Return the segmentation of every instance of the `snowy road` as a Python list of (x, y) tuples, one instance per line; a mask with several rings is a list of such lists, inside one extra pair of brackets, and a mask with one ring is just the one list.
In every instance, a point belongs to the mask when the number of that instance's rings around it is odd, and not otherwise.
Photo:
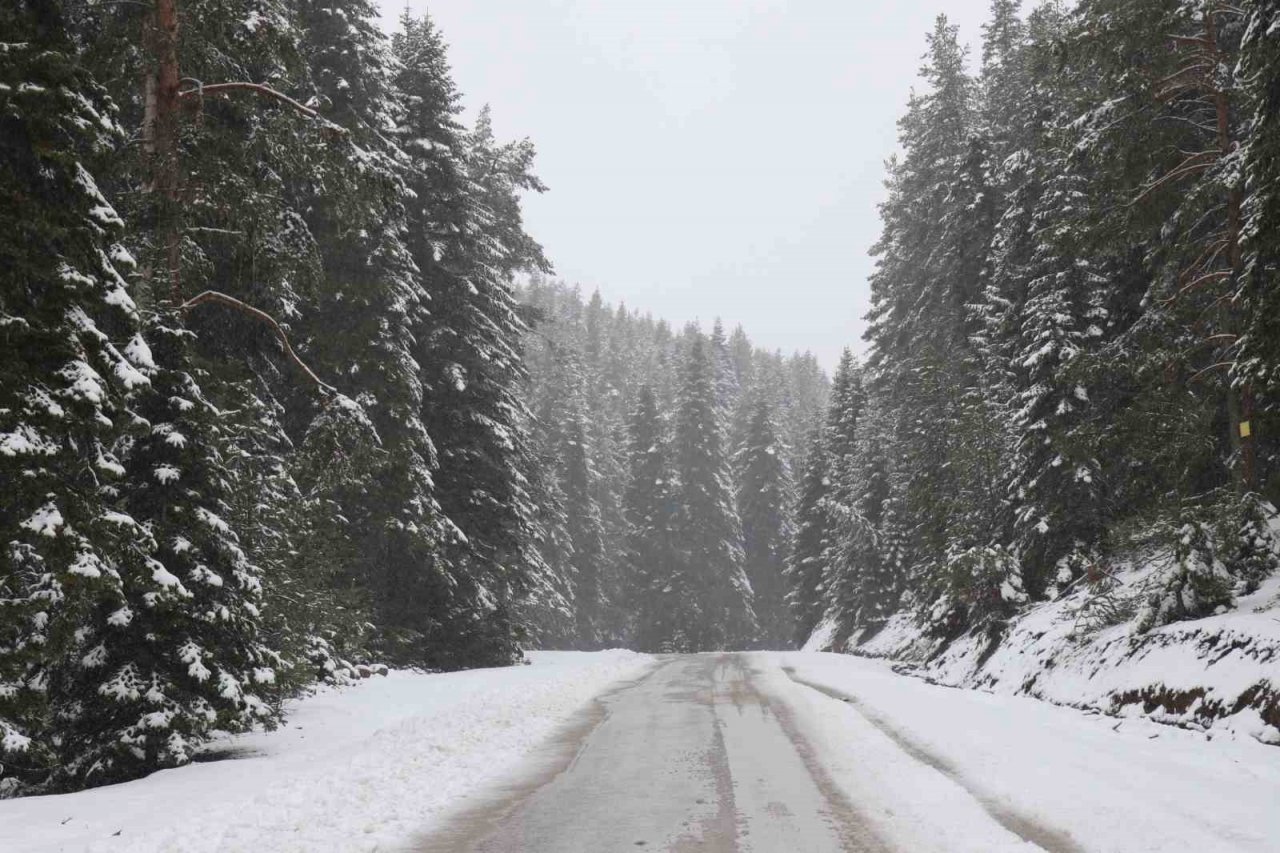
[(429, 853), (526, 851), (530, 853), (605, 853), (625, 850), (820, 853), (827, 851), (1048, 851), (1058, 853), (1089, 851), (1273, 851), (1280, 848), (1280, 826), (1273, 804), (1280, 799), (1280, 752), (1252, 742), (1207, 742), (1203, 736), (1141, 721), (1094, 717), (1035, 701), (936, 687), (891, 673), (884, 664), (835, 655), (748, 653), (665, 658), (648, 676), (610, 691), (519, 773), (405, 849)]
[(886, 663), (830, 653), (772, 652), (663, 658), (614, 651), (593, 653), (533, 652), (532, 665), (446, 674), (398, 673), (295, 700), (283, 729), (237, 736), (219, 745), (229, 757), (74, 794), (0, 800), (0, 851), (22, 853), (360, 853), (463, 851), (758, 851), (764, 853), (888, 850), (910, 853), (1276, 853), (1280, 845), (1280, 749), (1247, 738), (1180, 730), (1141, 719), (1092, 715), (1030, 699), (940, 687), (897, 674)]
[(647, 850), (875, 851), (884, 850), (815, 759), (811, 747), (797, 733), (787, 708), (761, 691), (756, 673), (742, 654), (709, 654), (668, 659), (642, 682), (604, 697), (605, 719), (580, 742), (562, 742), (559, 747), (571, 763), (544, 783), (518, 786), (505, 797), (457, 818), (452, 826), (427, 841), (421, 849), (433, 853), (449, 851), (584, 851)]

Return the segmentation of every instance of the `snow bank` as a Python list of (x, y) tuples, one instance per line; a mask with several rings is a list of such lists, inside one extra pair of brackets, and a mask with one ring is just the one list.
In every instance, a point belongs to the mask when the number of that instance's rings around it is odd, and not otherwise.
[[(1058, 600), (1038, 605), (1014, 619), (996, 647), (986, 636), (968, 635), (948, 644), (924, 635), (909, 615), (898, 614), (873, 638), (847, 649), (857, 655), (892, 659), (906, 665), (903, 670), (947, 686), (974, 687), (998, 693), (1022, 694), (1058, 703), (1120, 716), (1147, 716), (1155, 721), (1280, 745), (1280, 577), (1275, 577), (1250, 596), (1239, 599), (1234, 611), (1202, 619), (1180, 622), (1139, 634), (1128, 621), (1105, 627), (1091, 627), (1081, 613), (1091, 593), (1080, 588)], [(1125, 586), (1140, 589), (1151, 569), (1128, 571), (1122, 579)], [(837, 641), (830, 639), (817, 649), (832, 649)]]
[(281, 731), (237, 736), (214, 747), (237, 757), (160, 772), (138, 781), (71, 794), (0, 801), (0, 851), (273, 851), (369, 851), (405, 843), (458, 805), (459, 800), (503, 775), (594, 697), (617, 681), (640, 676), (653, 659), (624, 650), (598, 653), (532, 652), (530, 666), (429, 675), (398, 671), (339, 690), (328, 690), (295, 702)]
[(786, 696), (800, 728), (837, 783), (885, 839), (911, 851), (993, 851), (1018, 847), (1056, 851), (1183, 851), (1249, 853), (1275, 850), (1280, 834), (1280, 766), (1274, 749), (1249, 740), (1214, 739), (1140, 719), (1122, 720), (1080, 712), (1027, 698), (948, 688), (895, 674), (889, 663), (841, 654), (770, 653), (761, 660), (789, 669), (794, 679), (844, 698), (832, 698), (797, 682)]
[(819, 623), (803, 646), (801, 651), (809, 652), (830, 651), (836, 641), (838, 627), (835, 620), (830, 618), (824, 618)]

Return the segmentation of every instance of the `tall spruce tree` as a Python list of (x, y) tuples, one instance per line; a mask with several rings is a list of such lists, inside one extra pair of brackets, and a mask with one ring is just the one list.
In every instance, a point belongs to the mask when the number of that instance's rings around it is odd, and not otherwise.
[(792, 528), (790, 516), (791, 475), (782, 454), (768, 401), (756, 402), (743, 446), (736, 457), (739, 474), (736, 503), (743, 534), (744, 568), (753, 590), (753, 605), (759, 628), (757, 641), (763, 648), (787, 648), (792, 642), (792, 633), (787, 611), (784, 572)]
[(631, 604), (634, 620), (631, 633), (638, 648), (647, 651), (669, 651), (678, 647), (680, 626), (685, 623), (680, 613), (688, 604), (689, 589), (681, 588), (686, 576), (680, 573), (672, 537), (675, 508), (666, 452), (667, 438), (665, 427), (652, 390), (646, 385), (638, 389), (636, 406), (629, 425), (629, 476), (624, 501), (627, 524), (624, 561), (624, 590)]
[(27, 197), (24, 219), (10, 224), (27, 232), (3, 282), (4, 334), (21, 345), (4, 384), (7, 422), (1, 456), (16, 466), (12, 480), (47, 490), (35, 508), (7, 502), (0, 515), (5, 521), (4, 610), (13, 612), (0, 642), (0, 671), (4, 677), (5, 752), (21, 754), (5, 766), (3, 783), (68, 788), (127, 778), (161, 767), (185, 763), (215, 729), (238, 731), (257, 721), (272, 722), (276, 658), (258, 642), (260, 580), (222, 518), (226, 483), (216, 411), (206, 403), (186, 364), (189, 335), (164, 314), (141, 318), (117, 268), (133, 266), (128, 252), (111, 244), (123, 225), (84, 164), (107, 153), (117, 129), (103, 92), (74, 59), (61, 8), (42, 3), (10, 12), (4, 30), (27, 36), (26, 43), (6, 46), (6, 71), (22, 76), (22, 85), (5, 86), (6, 189)]
[[(130, 397), (145, 384), (146, 348), (137, 337), (140, 317), (117, 268), (126, 256), (112, 246), (123, 224), (98, 188), (91, 171), (123, 136), (105, 93), (77, 62), (61, 4), (23, 3), (0, 9), (0, 26), (6, 34), (0, 71), (0, 191), (8, 201), (0, 209), (6, 239), (0, 245), (0, 334), (6, 355), (0, 368), (0, 471), (8, 488), (0, 509), (0, 721), (0, 791), (47, 783), (76, 753), (60, 747), (50, 719), (62, 701), (61, 686), (92, 670), (80, 662), (111, 626), (108, 615), (126, 609), (124, 565), (129, 548), (112, 494), (125, 474), (121, 444), (137, 422)], [(87, 625), (91, 636), (82, 640), (77, 631)]]
[(832, 485), (829, 455), (826, 446), (825, 424), (819, 423), (812, 428), (793, 513), (793, 535), (786, 571), (788, 585), (787, 600), (793, 627), (793, 639), (797, 645), (803, 645), (821, 620), (826, 608), (826, 600), (822, 583), (825, 568), (824, 547), (830, 526), (827, 503)]
[(685, 637), (690, 649), (708, 651), (748, 642), (756, 630), (750, 582), (744, 571), (741, 527), (733, 506), (716, 391), (716, 369), (708, 342), (699, 331), (690, 328), (673, 431), (673, 461), (677, 513), (673, 524), (683, 583), (693, 595), (685, 614), (687, 621), (676, 628), (676, 635)]
[(412, 167), (407, 180), (410, 192), (407, 242), (427, 295), (413, 331), (415, 361), (420, 367), (424, 385), (418, 416), (438, 451), (432, 481), (443, 512), (460, 533), (445, 546), (449, 576), (447, 605), (443, 589), (423, 607), (434, 607), (438, 629), (430, 644), (442, 650), (453, 646), (453, 665), (505, 662), (519, 656), (517, 599), (547, 579), (548, 568), (533, 543), (536, 512), (528, 486), (535, 465), (527, 435), (529, 412), (515, 394), (525, 375), (518, 343), (525, 327), (515, 310), (508, 277), (511, 270), (536, 261), (524, 255), (537, 249), (520, 229), (515, 191), (537, 183), (528, 173), (528, 160), (493, 146), (485, 130), (479, 138), (465, 132), (456, 119), (460, 109), (441, 35), (428, 18), (418, 20), (405, 15), (393, 43), (402, 108), (395, 133)]
[(1254, 105), (1248, 140), (1244, 148), (1245, 186), (1249, 192), (1244, 208), (1243, 255), (1244, 281), (1242, 296), (1248, 323), (1240, 343), (1234, 382), (1250, 382), (1257, 397), (1254, 428), (1258, 445), (1258, 483), (1261, 492), (1274, 504), (1280, 503), (1280, 404), (1280, 268), (1280, 191), (1276, 182), (1280, 175), (1280, 18), (1280, 5), (1266, 0), (1253, 3), (1242, 45), (1241, 76), (1246, 83), (1248, 102)]
[(863, 413), (864, 393), (860, 371), (850, 350), (845, 349), (833, 380), (828, 412), (826, 450), (832, 483), (827, 497), (826, 510), (831, 520), (823, 546), (823, 565), (822, 586), (828, 606), (827, 613), (839, 623), (842, 633), (848, 632), (858, 611), (858, 603), (855, 598), (861, 566), (850, 558), (849, 542), (867, 522), (859, 514), (857, 503), (861, 483), (854, 478), (858, 466), (857, 425)]

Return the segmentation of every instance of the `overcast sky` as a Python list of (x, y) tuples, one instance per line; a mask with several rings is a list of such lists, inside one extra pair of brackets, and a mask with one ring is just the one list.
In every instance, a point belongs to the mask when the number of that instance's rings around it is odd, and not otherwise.
[[(977, 55), (988, 0), (409, 0), (414, 13), (428, 11), (449, 42), (454, 76), (470, 113), (489, 102), (500, 137), (531, 137), (538, 149), (537, 171), (551, 191), (526, 201), (527, 228), (546, 248), (559, 277), (678, 324), (721, 316), (729, 327), (741, 323), (758, 346), (813, 352), (830, 369), (846, 345), (861, 351), (871, 260), (866, 253), (879, 234), (876, 204), (882, 198), (883, 161), (895, 149), (896, 129), (936, 14), (944, 10)], [(379, 0), (391, 29), (405, 0)]]

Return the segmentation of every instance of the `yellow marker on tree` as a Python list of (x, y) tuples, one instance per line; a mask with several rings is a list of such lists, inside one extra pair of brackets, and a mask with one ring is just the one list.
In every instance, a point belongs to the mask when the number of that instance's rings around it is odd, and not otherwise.
[(1242, 421), (1239, 426), (1239, 433), (1241, 438), (1247, 438), (1251, 437), (1251, 421)]

